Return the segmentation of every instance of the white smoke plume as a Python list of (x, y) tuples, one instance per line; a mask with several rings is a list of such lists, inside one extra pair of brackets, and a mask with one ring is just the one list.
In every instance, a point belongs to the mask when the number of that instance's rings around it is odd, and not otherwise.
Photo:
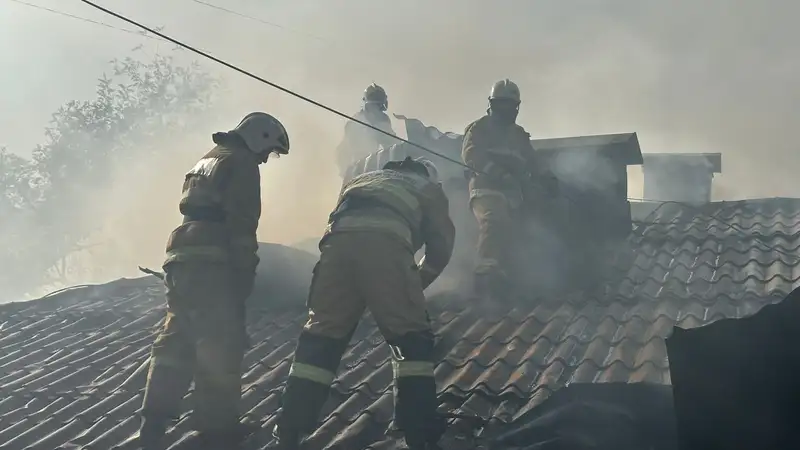
[[(496, 79), (509, 77), (521, 86), (523, 101), (519, 122), (537, 138), (637, 131), (644, 152), (722, 152), (724, 173), (715, 180), (715, 198), (731, 198), (800, 195), (792, 179), (800, 158), (792, 132), (800, 116), (800, 90), (794, 88), (800, 72), (800, 61), (795, 57), (800, 31), (794, 24), (800, 5), (788, 1), (766, 0), (733, 6), (720, 0), (693, 2), (616, 1), (597, 3), (574, 0), (548, 3), (510, 0), (496, 2), (407, 0), (402, 2), (351, 0), (344, 2), (264, 2), (232, 0), (216, 4), (260, 20), (246, 19), (193, 1), (169, 2), (142, 0), (133, 3), (108, 0), (103, 5), (129, 15), (269, 79), (352, 114), (359, 106), (362, 89), (374, 80), (388, 90), (390, 112), (404, 113), (445, 130), (461, 132), (466, 124), (483, 114), (489, 88)], [(292, 140), (292, 153), (262, 168), (264, 209), (259, 239), (290, 244), (318, 236), (340, 186), (332, 153), (342, 134), (343, 120), (208, 61), (203, 66), (224, 77), (230, 88), (213, 121), (178, 139), (163, 140), (164, 153), (116, 175), (90, 210), (97, 221), (108, 224), (105, 242), (114, 241), (88, 258), (96, 280), (136, 275), (137, 264), (159, 265), (166, 236), (178, 220), (176, 204), (184, 171), (211, 146), (210, 133), (232, 127), (245, 114), (256, 109), (272, 113), (285, 122)], [(0, 6), (0, 48), (10, 69), (0, 73), (6, 107), (0, 113), (1, 140), (12, 150), (26, 156), (39, 141), (50, 113), (66, 101), (89, 99), (109, 59), (126, 56), (133, 46), (141, 44), (144, 52), (167, 52), (173, 45), (9, 2)], [(39, 0), (39, 5), (131, 31), (132, 27), (74, 2)], [(641, 196), (641, 173), (631, 168), (630, 196)]]

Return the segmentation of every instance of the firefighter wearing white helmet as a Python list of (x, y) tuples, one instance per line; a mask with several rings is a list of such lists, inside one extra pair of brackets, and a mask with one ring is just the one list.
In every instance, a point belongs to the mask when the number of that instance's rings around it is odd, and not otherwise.
[(505, 78), (493, 84), (489, 97), (489, 107), (486, 115), (466, 127), (462, 149), (463, 162), (475, 170), (470, 177), (470, 204), (479, 226), (478, 249), (478, 259), (475, 271), (475, 284), (479, 295), (502, 297), (507, 295), (512, 280), (512, 244), (521, 216), (521, 208), (523, 204), (523, 191), (527, 188), (534, 159), (534, 151), (531, 145), (529, 133), (516, 122), (521, 100), (520, 90), (514, 82)]
[[(281, 402), (283, 410), (275, 431), (281, 450), (295, 450), (303, 436), (314, 431), (322, 408), (327, 398), (343, 353), (365, 309), (369, 309), (392, 351), (395, 387), (395, 420), (411, 450), (433, 449), (445, 429), (445, 420), (436, 413), (437, 401), (434, 374), (434, 338), (427, 316), (424, 291), (442, 272), (449, 262), (453, 249), (455, 230), (449, 214), (448, 200), (438, 180), (436, 167), (429, 160), (407, 158), (401, 161), (388, 161), (381, 170), (364, 173), (345, 183), (320, 244), (320, 259), (314, 271), (308, 300), (309, 318), (300, 336)], [(424, 245), (425, 255), (419, 266), (415, 262), (414, 255)]]
[(386, 111), (388, 108), (388, 97), (384, 89), (380, 86), (372, 82), (365, 90), (362, 99), (363, 103), (375, 105), (380, 111)]
[[(345, 136), (337, 148), (337, 159), (340, 173), (343, 177), (349, 166), (356, 161), (376, 151), (381, 147), (388, 149), (392, 145), (398, 142), (396, 139), (352, 121), (348, 121), (345, 126)], [(396, 135), (392, 127), (390, 118), (386, 113), (388, 106), (388, 97), (384, 89), (373, 82), (365, 90), (362, 98), (363, 104), (362, 109), (355, 113), (353, 117), (391, 134)]]
[(283, 125), (277, 119), (270, 115), (262, 112), (254, 112), (247, 115), (230, 133), (234, 134), (240, 137), (248, 149), (257, 154), (264, 156), (264, 163), (270, 154), (281, 155), (289, 154), (289, 142), (288, 135)]
[(195, 381), (193, 423), (201, 438), (213, 448), (225, 448), (246, 434), (240, 423), (241, 363), (247, 343), (245, 328), (245, 301), (252, 291), (256, 268), (259, 262), (256, 232), (261, 212), (259, 164), (266, 163), (270, 155), (284, 155), (289, 153), (289, 140), (285, 127), (274, 117), (261, 111), (248, 114), (233, 130), (213, 134), (212, 138), (216, 146), (204, 156), (186, 173), (179, 208), (184, 222), (169, 235), (164, 266), (168, 310), (164, 327), (153, 346), (142, 410), (143, 419), (138, 438), (143, 450), (161, 448), (161, 440), (170, 421), (179, 417), (181, 400), (188, 390), (191, 380)]

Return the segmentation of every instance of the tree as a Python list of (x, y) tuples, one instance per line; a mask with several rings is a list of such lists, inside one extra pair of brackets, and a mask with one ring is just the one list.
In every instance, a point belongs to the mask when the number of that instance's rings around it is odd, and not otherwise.
[(29, 208), (36, 203), (37, 188), (31, 184), (34, 179), (31, 173), (32, 166), (28, 160), (19, 156), (9, 152), (5, 147), (0, 147), (0, 217), (4, 218), (8, 218), (12, 217), (18, 213)]
[(65, 276), (65, 257), (81, 248), (84, 239), (92, 233), (95, 224), (83, 214), (92, 193), (109, 186), (114, 174), (112, 168), (155, 152), (155, 142), (187, 131), (207, 119), (219, 88), (219, 81), (195, 63), (180, 65), (172, 55), (157, 55), (147, 62), (133, 57), (111, 61), (112, 73), (99, 79), (95, 98), (88, 101), (70, 101), (58, 109), (52, 116), (51, 124), (45, 130), (45, 141), (33, 150), (31, 158), (25, 159), (0, 148), (0, 260), (4, 269), (0, 272), (0, 301), (17, 298), (32, 289)]

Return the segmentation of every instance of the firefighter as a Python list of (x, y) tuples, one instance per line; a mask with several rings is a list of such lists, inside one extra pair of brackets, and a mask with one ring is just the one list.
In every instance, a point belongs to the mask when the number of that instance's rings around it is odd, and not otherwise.
[[(347, 121), (344, 138), (337, 148), (337, 155), (340, 174), (344, 177), (348, 169), (352, 163), (376, 151), (381, 147), (387, 148), (396, 143), (395, 139), (355, 122)], [(392, 127), (390, 119), (386, 112), (388, 105), (388, 98), (384, 88), (372, 82), (365, 90), (362, 98), (363, 108), (355, 114), (354, 118), (374, 126), (391, 134), (396, 135)]]
[(475, 286), (478, 294), (502, 298), (507, 296), (512, 285), (512, 244), (518, 230), (523, 202), (523, 193), (528, 188), (534, 156), (529, 134), (516, 121), (521, 101), (519, 88), (514, 82), (505, 79), (495, 83), (490, 92), (488, 114), (466, 126), (462, 149), (463, 162), (475, 171), (470, 172), (470, 206), (478, 222), (479, 232), (477, 247), (478, 259), (475, 270)]
[(179, 206), (184, 221), (168, 238), (164, 265), (167, 306), (167, 314), (163, 329), (153, 345), (143, 404), (139, 441), (144, 449), (162, 448), (162, 438), (170, 421), (178, 417), (181, 399), (195, 380), (193, 426), (204, 441), (228, 443), (244, 437), (245, 427), (239, 423), (242, 361), (247, 342), (245, 327), (245, 301), (252, 291), (258, 262), (256, 232), (261, 212), (259, 164), (266, 163), (270, 155), (288, 155), (289, 141), (285, 127), (271, 115), (261, 112), (249, 113), (232, 131), (213, 133), (214, 147), (186, 174)]
[[(275, 431), (280, 449), (296, 449), (301, 438), (313, 431), (334, 379), (340, 360), (365, 309), (369, 309), (392, 352), (395, 387), (395, 422), (404, 433), (407, 445), (413, 450), (433, 449), (444, 431), (445, 422), (436, 412), (437, 404), (433, 355), (434, 338), (428, 319), (423, 291), (439, 276), (449, 262), (452, 254), (455, 230), (449, 214), (448, 200), (438, 180), (438, 173), (430, 160), (406, 158), (402, 161), (388, 161), (383, 169), (362, 174), (345, 184), (320, 244), (321, 256), (314, 270), (308, 299), (309, 317), (300, 336), (282, 400), (282, 413)], [(425, 255), (417, 266), (413, 255), (425, 245)]]

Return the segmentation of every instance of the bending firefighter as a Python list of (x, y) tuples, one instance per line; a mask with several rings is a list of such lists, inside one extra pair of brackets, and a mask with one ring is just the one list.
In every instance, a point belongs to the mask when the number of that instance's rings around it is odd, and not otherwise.
[(138, 439), (144, 449), (161, 448), (161, 439), (169, 423), (179, 415), (181, 400), (194, 379), (193, 426), (209, 445), (226, 445), (245, 437), (245, 427), (239, 423), (241, 390), (241, 365), (247, 342), (245, 327), (245, 300), (251, 294), (258, 262), (256, 232), (261, 212), (260, 178), (259, 165), (266, 162), (271, 154), (288, 154), (289, 140), (284, 126), (272, 116), (261, 112), (248, 114), (232, 131), (215, 133), (212, 138), (216, 145), (186, 174), (180, 204), (184, 222), (169, 235), (164, 266), (168, 310), (163, 329), (153, 346), (142, 410), (143, 419)]
[[(320, 260), (315, 267), (308, 300), (309, 318), (300, 336), (282, 400), (283, 411), (276, 428), (280, 449), (296, 449), (301, 438), (315, 430), (320, 411), (327, 398), (341, 358), (365, 309), (369, 309), (392, 351), (395, 386), (395, 422), (404, 433), (407, 444), (412, 450), (433, 449), (444, 431), (445, 421), (438, 416), (433, 355), (434, 337), (429, 323), (423, 291), (439, 276), (448, 263), (452, 254), (455, 230), (449, 215), (448, 200), (438, 181), (438, 172), (428, 160), (406, 158), (402, 161), (390, 161), (380, 170), (361, 174), (345, 184), (320, 244)], [(418, 267), (414, 255), (424, 244), (426, 253)]]
[[(348, 169), (352, 163), (378, 150), (380, 146), (387, 149), (396, 143), (396, 139), (352, 121), (348, 121), (345, 126), (345, 136), (337, 148), (337, 159), (340, 171), (340, 175), (345, 176)], [(388, 96), (383, 88), (373, 83), (366, 88), (363, 95), (363, 108), (353, 116), (357, 119), (389, 133), (395, 135), (389, 116), (385, 112), (388, 107)]]
[(512, 245), (521, 221), (521, 211), (523, 204), (523, 192), (527, 189), (531, 176), (534, 154), (529, 135), (516, 121), (521, 101), (519, 87), (508, 79), (496, 82), (493, 86), (489, 98), (489, 108), (486, 115), (466, 127), (462, 150), (463, 162), (480, 173), (470, 173), (470, 205), (480, 227), (477, 247), (478, 261), (475, 271), (476, 290), (479, 294), (500, 297), (508, 295), (512, 279)]

